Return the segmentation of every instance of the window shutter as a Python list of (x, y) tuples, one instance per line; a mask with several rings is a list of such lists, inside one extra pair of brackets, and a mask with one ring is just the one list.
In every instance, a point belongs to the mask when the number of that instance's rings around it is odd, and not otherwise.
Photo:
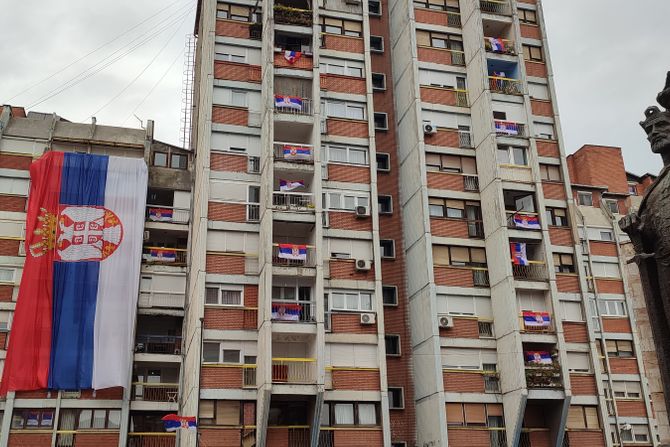
[(214, 418), (214, 400), (201, 400), (199, 410), (199, 419), (210, 419)]
[(498, 416), (502, 417), (503, 415), (503, 405), (501, 404), (487, 404), (486, 408), (487, 408), (488, 417), (489, 416)]
[(434, 245), (432, 251), (433, 249), (433, 263), (437, 265), (449, 265), (449, 248), (446, 246), (438, 246)]
[(463, 405), (459, 403), (446, 403), (447, 419), (447, 425), (463, 425), (465, 420), (463, 413)]
[(466, 403), (464, 404), (466, 425), (486, 425), (486, 419), (485, 404)]
[(583, 406), (570, 406), (567, 419), (567, 427), (571, 429), (583, 429), (587, 427), (584, 420), (583, 411)]
[(598, 408), (593, 406), (589, 406), (584, 408), (585, 415), (586, 421), (586, 428), (591, 429), (599, 429), (600, 427), (597, 409)]
[(239, 425), (240, 405), (240, 401), (216, 401), (216, 425)]

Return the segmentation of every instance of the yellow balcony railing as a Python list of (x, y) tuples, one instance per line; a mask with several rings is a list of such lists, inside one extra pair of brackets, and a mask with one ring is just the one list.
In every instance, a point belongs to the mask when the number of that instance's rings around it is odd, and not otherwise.
[(516, 79), (503, 77), (499, 76), (489, 76), (489, 84), (490, 90), (494, 93), (499, 93), (503, 94), (512, 95), (523, 96), (523, 84), (520, 80)]
[(272, 383), (302, 384), (313, 384), (316, 380), (316, 359), (312, 358), (272, 358)]

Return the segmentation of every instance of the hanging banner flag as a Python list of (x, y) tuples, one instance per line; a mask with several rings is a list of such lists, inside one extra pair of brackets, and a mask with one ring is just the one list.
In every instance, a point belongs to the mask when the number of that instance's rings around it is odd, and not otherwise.
[(291, 145), (283, 145), (283, 153), (284, 159), (289, 160), (312, 160), (312, 152), (311, 148), (307, 147)]
[(552, 358), (549, 352), (543, 351), (524, 351), (525, 358), (527, 363), (530, 363), (542, 365), (552, 364), (553, 362)]
[(522, 314), (525, 327), (530, 328), (546, 328), (550, 326), (551, 320), (550, 316), (548, 312), (543, 312), (523, 311)]
[(299, 321), (302, 308), (301, 304), (285, 303), (272, 303), (272, 320), (291, 321)]
[(307, 257), (307, 249), (306, 245), (280, 244), (279, 245), (279, 252), (278, 257), (282, 259), (306, 261)]
[(518, 242), (513, 242), (509, 244), (512, 257), (512, 261), (514, 265), (520, 265), (525, 266), (529, 265), (526, 252), (526, 243)]
[(513, 220), (515, 227), (519, 228), (530, 229), (541, 229), (538, 216), (516, 213), (513, 216)]
[(26, 256), (13, 323), (12, 333), (0, 387), (0, 396), (10, 391), (44, 389), (63, 390), (99, 389), (118, 386), (126, 387), (132, 359), (133, 331), (137, 301), (146, 204), (147, 168), (143, 159), (139, 159), (72, 153), (48, 152), (31, 164), (30, 172), (31, 184), (26, 223)]
[(498, 134), (509, 135), (519, 135), (519, 127), (517, 123), (508, 122), (504, 121), (495, 121), (495, 129)]
[(151, 248), (148, 252), (143, 255), (144, 259), (151, 262), (165, 262), (169, 263), (176, 262), (176, 249), (166, 248)]
[(302, 111), (302, 98), (298, 97), (290, 96), (275, 95), (275, 107), (280, 108), (292, 109), (293, 110)]
[(155, 208), (149, 208), (149, 220), (159, 222), (172, 222), (173, 218), (173, 209)]
[(288, 50), (284, 52), (284, 57), (291, 65), (294, 64), (301, 58), (302, 54), (301, 52), (291, 51)]
[(180, 416), (176, 414), (169, 414), (161, 418), (164, 424), (165, 430), (169, 432), (174, 432), (178, 430), (183, 429), (196, 430), (197, 426), (196, 417), (192, 416)]
[(305, 186), (304, 182), (303, 180), (289, 181), (281, 179), (280, 178), (279, 183), (280, 191), (291, 191)]

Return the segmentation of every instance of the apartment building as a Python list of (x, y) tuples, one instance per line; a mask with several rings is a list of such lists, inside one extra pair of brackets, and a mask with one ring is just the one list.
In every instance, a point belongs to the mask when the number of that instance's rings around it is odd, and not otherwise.
[(46, 390), (11, 392), (0, 403), (0, 445), (40, 447), (97, 445), (102, 447), (121, 446), (141, 447), (175, 445), (175, 435), (164, 431), (161, 416), (179, 411), (179, 384), (182, 373), (182, 326), (184, 314), (186, 278), (186, 259), (191, 200), (190, 152), (153, 139), (154, 122), (148, 120), (146, 129), (132, 129), (70, 122), (54, 114), (27, 112), (21, 107), (2, 106), (0, 117), (0, 371), (3, 367), (7, 345), (12, 343), (12, 315), (15, 308), (25, 255), (25, 224), (31, 162), (47, 151), (78, 152), (144, 158), (149, 168), (146, 219), (135, 332), (134, 359), (126, 387), (97, 390), (50, 391)]

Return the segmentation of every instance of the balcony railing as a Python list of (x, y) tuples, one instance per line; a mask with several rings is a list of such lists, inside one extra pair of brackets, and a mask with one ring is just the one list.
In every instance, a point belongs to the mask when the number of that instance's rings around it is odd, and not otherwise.
[(494, 93), (499, 93), (503, 94), (512, 95), (523, 96), (523, 85), (521, 81), (516, 79), (508, 78), (497, 76), (489, 76), (489, 84), (490, 90)]
[(461, 14), (452, 11), (447, 11), (447, 25), (450, 27), (461, 28), (462, 26)]
[(483, 287), (487, 287), (491, 284), (489, 282), (488, 269), (476, 268), (472, 270), (474, 286)]
[(316, 360), (313, 358), (272, 358), (272, 383), (302, 384), (311, 384), (315, 383), (316, 373)]
[(275, 113), (298, 115), (312, 115), (312, 100), (307, 98), (303, 98), (279, 95), (275, 95)]
[(465, 53), (461, 51), (455, 50), (450, 50), (451, 54), (451, 64), (457, 66), (464, 66), (466, 65), (465, 60)]
[(250, 156), (248, 157), (248, 161), (247, 172), (250, 173), (260, 173), (260, 157), (254, 156)]
[(294, 163), (299, 163), (312, 164), (314, 161), (314, 149), (312, 145), (281, 142), (274, 142), (273, 146), (274, 148), (274, 160), (283, 161)]
[(468, 175), (463, 175), (464, 186), (464, 190), (467, 191), (479, 191), (479, 187), (478, 176)]
[(487, 13), (503, 15), (511, 15), (511, 8), (509, 2), (504, 0), (480, 0), (480, 7), (483, 13)]
[(146, 220), (152, 222), (164, 222), (171, 223), (188, 224), (190, 217), (190, 211), (186, 209), (177, 208), (159, 205), (147, 205)]
[(243, 388), (256, 388), (256, 374), (257, 368), (255, 364), (242, 364), (243, 380)]
[(315, 318), (316, 302), (310, 302), (290, 300), (272, 300), (272, 321), (298, 323), (311, 323), (315, 322)]
[(311, 27), (313, 23), (312, 18), (313, 18), (312, 11), (290, 7), (278, 4), (275, 4), (274, 9), (274, 17), (275, 23)]
[(260, 219), (260, 205), (258, 204), (247, 204), (246, 207), (246, 218), (247, 222), (258, 222)]
[(128, 433), (128, 447), (175, 447), (176, 441), (176, 437), (175, 433), (147, 432), (138, 433), (136, 432)]
[(485, 51), (493, 53), (515, 55), (516, 53), (515, 44), (513, 40), (504, 39), (500, 38), (484, 37)]
[(505, 164), (498, 165), (500, 176), (503, 180), (518, 182), (528, 183), (532, 182), (532, 174), (530, 166), (525, 165)]
[(462, 148), (472, 148), (473, 146), (471, 133), (468, 131), (460, 131), (459, 129), (459, 147)]
[(319, 438), (318, 447), (335, 447), (334, 434), (334, 430), (326, 430), (322, 427), (319, 433)]
[(562, 388), (563, 385), (561, 380), (560, 367), (556, 361), (551, 364), (542, 366), (526, 364), (525, 369), (526, 380), (528, 388)]
[(136, 335), (135, 352), (138, 353), (161, 354), (170, 354), (172, 355), (179, 354), (181, 350), (181, 346), (182, 336), (157, 335)]
[(312, 246), (285, 244), (273, 244), (273, 248), (272, 259), (273, 265), (289, 267), (315, 267), (315, 248)]
[(183, 308), (185, 303), (185, 292), (157, 291), (142, 291), (141, 289), (139, 297), (139, 307), (178, 308)]
[(520, 280), (542, 281), (546, 281), (548, 278), (547, 268), (545, 263), (541, 261), (534, 261), (530, 260), (527, 265), (522, 265), (512, 264), (513, 275), (515, 279)]
[(300, 212), (315, 212), (315, 206), (313, 198), (313, 194), (309, 193), (279, 192), (274, 191), (273, 194), (273, 206), (274, 210)]
[(183, 249), (163, 247), (159, 247), (145, 246), (143, 249), (142, 258), (144, 263), (151, 264), (159, 264), (181, 266), (186, 265), (187, 259), (187, 250)]
[(527, 137), (525, 124), (513, 122), (501, 120), (494, 120), (494, 129), (497, 136), (504, 137)]
[(485, 372), (483, 378), (484, 376), (485, 393), (500, 393), (500, 386), (499, 377), (497, 373), (493, 372)]
[(484, 238), (484, 233), (483, 222), (480, 220), (467, 220), (468, 233), (469, 238)]
[(249, 26), (249, 39), (256, 40), (262, 40), (262, 24), (257, 22), (253, 23)]
[(482, 320), (478, 321), (478, 333), (480, 338), (493, 338), (494, 336), (493, 323), (492, 321), (480, 321)]
[(140, 401), (165, 402), (178, 403), (178, 384), (162, 383), (133, 382), (132, 396), (133, 400)]

